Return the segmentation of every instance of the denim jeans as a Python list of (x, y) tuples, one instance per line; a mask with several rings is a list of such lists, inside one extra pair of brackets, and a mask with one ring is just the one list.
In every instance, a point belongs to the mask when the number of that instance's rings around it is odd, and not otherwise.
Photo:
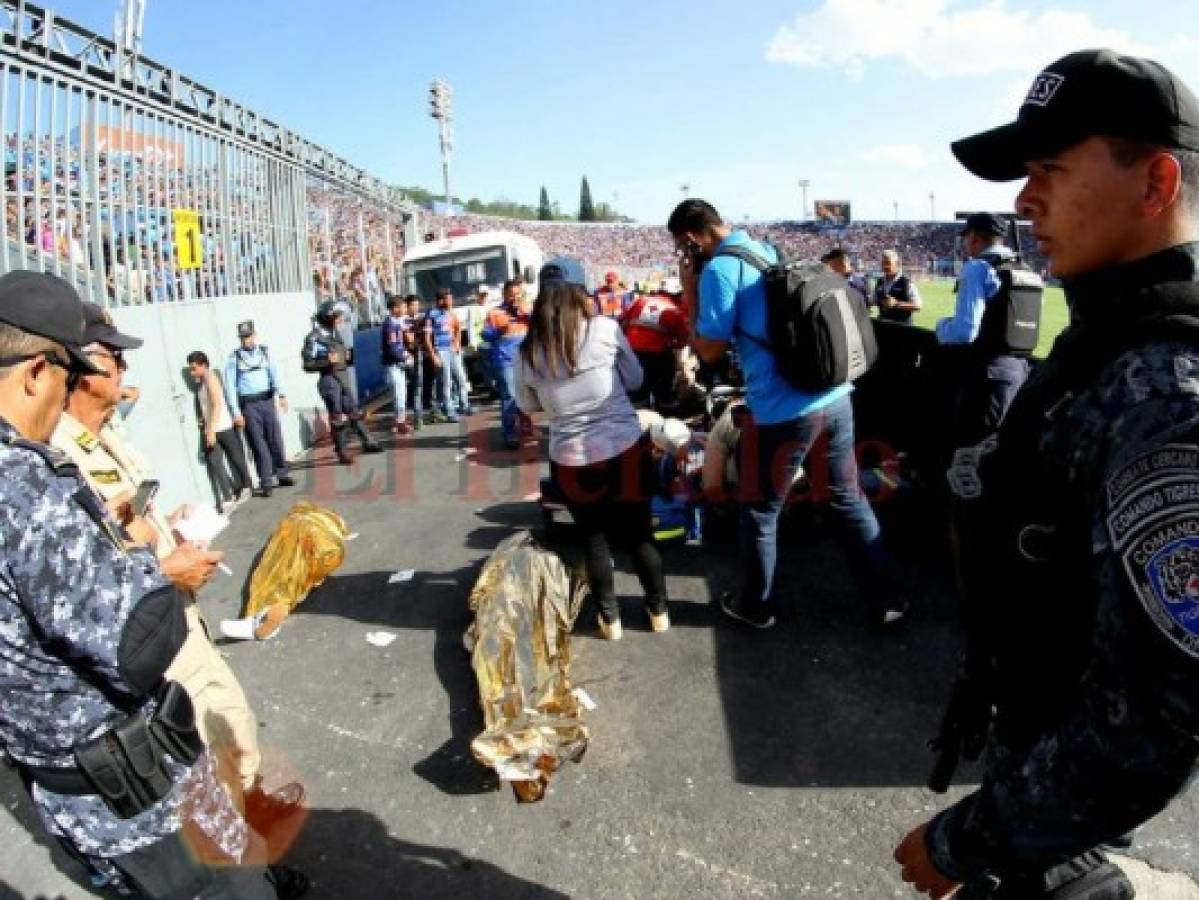
[(402, 364), (387, 365), (387, 375), (393, 390), (395, 417), (396, 422), (403, 422), (405, 417), (407, 393), (407, 370)]
[(519, 411), (516, 400), (515, 373), (515, 366), (496, 366), (493, 370), (495, 384), (500, 400), (500, 411), (502, 435), (505, 442), (512, 442), (518, 439), (517, 427)]
[[(850, 556), (851, 566), (872, 610), (891, 608), (894, 600), (890, 574), (890, 562), (874, 512), (860, 489), (854, 444), (853, 409), (847, 396), (809, 415), (782, 423), (747, 427), (741, 438), (741, 485), (740, 544), (743, 572), (740, 603), (772, 602), (777, 554), (777, 526), (796, 470), (808, 460), (808, 471), (813, 481), (820, 482), (825, 473), (816, 469), (826, 466), (831, 508), (841, 524), (840, 536)], [(822, 435), (827, 436), (827, 457), (808, 459), (809, 452)]]
[(468, 389), (461, 371), (460, 355), (451, 349), (438, 349), (438, 353), (441, 364), (437, 371), (438, 404), (442, 412), (449, 417), (455, 415), (461, 410), (465, 410), (469, 404)]
[(465, 364), (464, 354), (461, 350), (454, 354), (456, 371), (455, 388), (455, 398), (459, 411), (465, 412), (471, 408), (469, 396), (471, 387)]

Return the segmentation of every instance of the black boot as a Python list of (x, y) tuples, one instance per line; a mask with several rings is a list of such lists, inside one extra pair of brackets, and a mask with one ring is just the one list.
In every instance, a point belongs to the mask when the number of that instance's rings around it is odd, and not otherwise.
[(352, 458), (348, 451), (348, 444), (346, 431), (348, 426), (344, 423), (338, 425), (334, 425), (332, 429), (332, 435), (336, 453), (339, 462), (343, 465), (348, 465), (352, 463)]
[(382, 451), (381, 445), (374, 441), (361, 420), (355, 419), (352, 424), (360, 440), (365, 453), (378, 453)]

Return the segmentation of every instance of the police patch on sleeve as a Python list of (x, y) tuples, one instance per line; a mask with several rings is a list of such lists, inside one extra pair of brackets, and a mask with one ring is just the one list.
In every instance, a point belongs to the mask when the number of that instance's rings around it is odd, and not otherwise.
[(1192, 445), (1165, 445), (1136, 458), (1116, 472), (1105, 484), (1109, 514), (1106, 520), (1107, 531), (1129, 584), (1155, 625), (1185, 652), (1199, 659), (1199, 447)]

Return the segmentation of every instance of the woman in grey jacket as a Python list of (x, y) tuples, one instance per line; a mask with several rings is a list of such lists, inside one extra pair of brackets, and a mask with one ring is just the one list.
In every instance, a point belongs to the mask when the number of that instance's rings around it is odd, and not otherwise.
[(600, 610), (600, 631), (607, 640), (619, 640), (622, 630), (614, 583), (610, 546), (629, 552), (643, 588), (653, 631), (663, 632), (670, 627), (661, 558), (653, 541), (650, 506), (653, 473), (651, 455), (627, 393), (642, 384), (642, 369), (615, 321), (595, 315), (584, 288), (560, 279), (542, 282), (516, 372), (518, 406), (526, 413), (544, 411), (549, 415), (551, 476), (585, 538), (587, 575)]

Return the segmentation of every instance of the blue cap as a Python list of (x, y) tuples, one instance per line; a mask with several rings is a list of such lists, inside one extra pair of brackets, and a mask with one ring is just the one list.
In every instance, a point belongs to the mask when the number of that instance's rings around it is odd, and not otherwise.
[(581, 263), (573, 258), (565, 256), (560, 256), (552, 259), (541, 268), (539, 275), (540, 284), (559, 283), (575, 284), (582, 287), (586, 287), (586, 280), (585, 271)]

